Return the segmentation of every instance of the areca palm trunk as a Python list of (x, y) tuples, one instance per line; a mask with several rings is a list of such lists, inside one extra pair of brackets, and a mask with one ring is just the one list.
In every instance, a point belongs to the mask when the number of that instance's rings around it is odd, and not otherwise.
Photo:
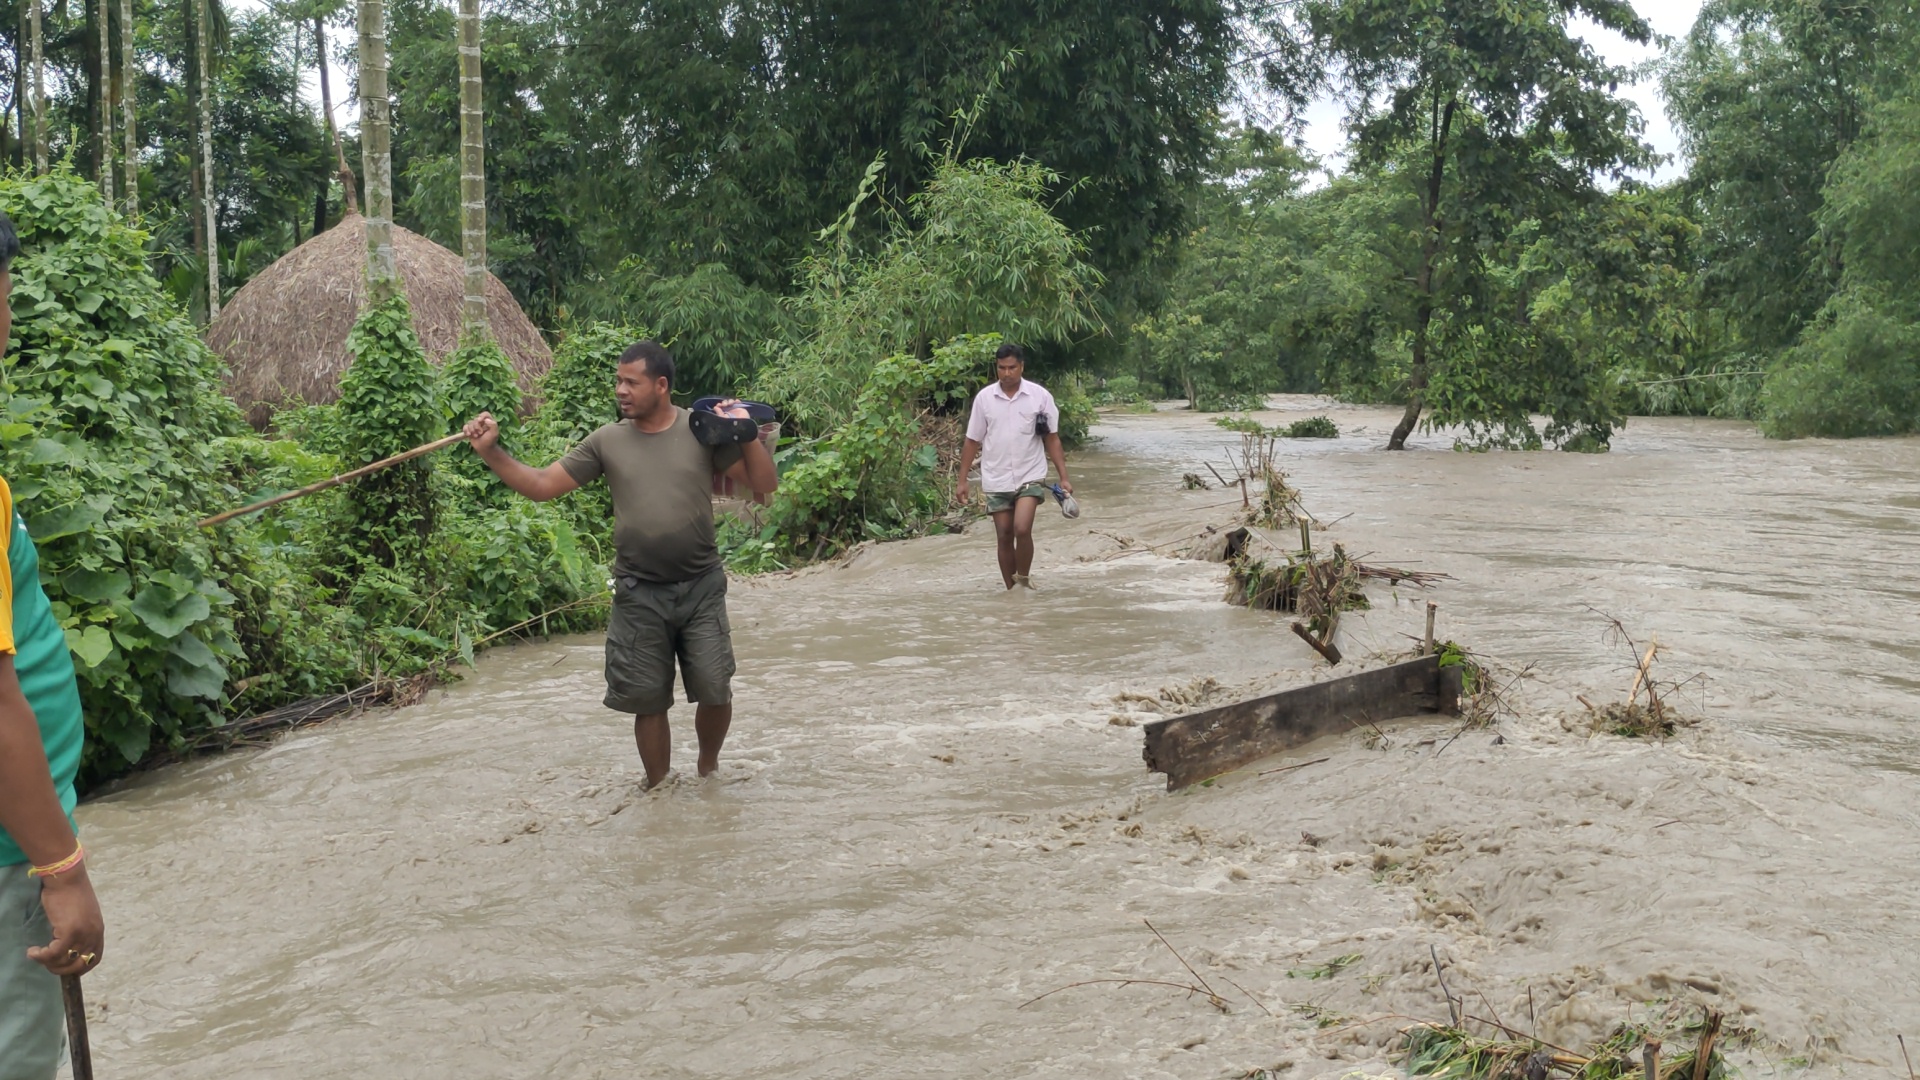
[(96, 0), (95, 7), (98, 55), (98, 64), (95, 90), (98, 101), (98, 175), (105, 202), (110, 209), (115, 203), (114, 185), (115, 158), (112, 76), (112, 60), (109, 0)]
[(392, 208), (390, 110), (388, 94), (388, 61), (383, 0), (358, 0), (357, 14), (362, 160), (366, 201), (365, 218), (368, 253), (369, 302), (377, 304), (392, 297), (399, 287), (392, 237)]
[(484, 340), (489, 334), (486, 294), (487, 273), (481, 38), (479, 0), (459, 0), (459, 49), (461, 160), (461, 213), (464, 280), (462, 339), (474, 341)]
[(200, 185), (206, 246), (207, 290), (207, 310), (209, 322), (218, 315), (221, 291), (220, 286), (219, 249), (212, 155), (212, 98), (209, 74), (209, 56), (211, 49), (211, 27), (207, 0), (196, 0), (194, 10), (197, 27), (196, 70), (195, 80), (198, 86), (198, 139), (200, 150)]
[(136, 118), (137, 68), (132, 0), (119, 0), (121, 59), (120, 99), (123, 145), (123, 170), (126, 217), (137, 222), (140, 215), (138, 145), (136, 134)]
[(30, 13), (31, 83), (31, 109), (33, 117), (33, 157), (36, 174), (43, 175), (48, 172), (48, 142), (46, 132), (46, 108), (44, 72), (45, 46), (43, 30), (43, 0), (31, 0)]

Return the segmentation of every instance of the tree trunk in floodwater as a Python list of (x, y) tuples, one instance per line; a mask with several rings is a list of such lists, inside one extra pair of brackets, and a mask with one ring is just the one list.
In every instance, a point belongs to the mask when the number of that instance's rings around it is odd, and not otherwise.
[(459, 0), (459, 45), (461, 168), (461, 225), (464, 284), (461, 339), (463, 343), (483, 341), (490, 335), (486, 297), (487, 270), (481, 39), (479, 0)]
[(219, 245), (216, 214), (217, 201), (213, 181), (211, 130), (212, 126), (211, 89), (209, 74), (209, 57), (211, 42), (208, 0), (195, 0), (195, 15), (198, 28), (196, 58), (198, 94), (198, 116), (201, 174), (202, 216), (205, 222), (207, 286), (207, 311), (209, 323), (218, 315), (220, 302)]
[(118, 96), (120, 101), (123, 144), (122, 163), (125, 196), (124, 203), (126, 218), (137, 223), (140, 216), (138, 142), (136, 134), (138, 66), (135, 49), (135, 27), (132, 0), (119, 0), (121, 58)]
[(378, 303), (392, 297), (399, 287), (392, 237), (392, 210), (390, 108), (388, 93), (388, 62), (383, 0), (359, 0), (357, 15), (362, 156), (362, 171), (366, 192), (365, 222), (368, 250), (369, 303)]
[(1387, 450), (1402, 450), (1419, 419), (1430, 378), (1429, 353), (1429, 334), (1434, 308), (1434, 269), (1441, 249), (1442, 223), (1439, 208), (1443, 182), (1447, 141), (1457, 102), (1449, 99), (1442, 110), (1436, 99), (1430, 144), (1432, 156), (1427, 186), (1422, 203), (1423, 233), (1420, 264), (1416, 276), (1418, 302), (1408, 385), (1408, 400), (1405, 412), (1390, 437)]

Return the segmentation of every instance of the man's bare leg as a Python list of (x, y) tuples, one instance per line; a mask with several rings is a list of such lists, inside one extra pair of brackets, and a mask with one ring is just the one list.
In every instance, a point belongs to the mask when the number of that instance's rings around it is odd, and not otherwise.
[(636, 715), (634, 731), (636, 743), (647, 777), (647, 786), (649, 790), (664, 780), (669, 770), (671, 755), (671, 736), (667, 714)]
[(1027, 583), (1035, 551), (1032, 535), (1032, 530), (1037, 510), (1042, 500), (1030, 498), (1022, 498), (1015, 501), (1015, 507), (1011, 514), (1015, 548), (1013, 576), (1023, 584)]
[(1005, 587), (1010, 590), (1014, 587), (1014, 575), (1016, 571), (1016, 548), (1014, 534), (1015, 511), (1010, 510), (993, 513), (992, 517), (996, 533), (998, 562)]
[(732, 707), (730, 702), (723, 704), (698, 704), (696, 708), (695, 723), (699, 746), (698, 773), (701, 777), (711, 776), (718, 769), (718, 756), (730, 726)]

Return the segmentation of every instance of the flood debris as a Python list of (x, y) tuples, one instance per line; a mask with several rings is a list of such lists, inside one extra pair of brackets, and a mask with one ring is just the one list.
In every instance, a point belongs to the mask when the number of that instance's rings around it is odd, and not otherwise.
[[(1708, 1008), (1696, 1019), (1681, 1021), (1678, 1003), (1670, 1003), (1668, 1010), (1645, 1023), (1620, 1023), (1608, 1036), (1582, 1053), (1528, 1036), (1504, 1024), (1457, 1010), (1458, 1022), (1413, 1024), (1401, 1031), (1406, 1068), (1410, 1076), (1458, 1080), (1544, 1080), (1551, 1074), (1587, 1080), (1724, 1080), (1734, 1072), (1721, 1053), (1723, 1015)], [(1668, 1042), (1692, 1044), (1686, 1050), (1665, 1059), (1659, 1055)], [(1491, 1034), (1473, 1035), (1467, 1027), (1477, 1024)]]
[(1459, 707), (1459, 668), (1441, 668), (1438, 656), (1433, 655), (1236, 703), (1144, 724), (1143, 759), (1149, 770), (1167, 774), (1169, 791), (1178, 790), (1326, 736), (1347, 732), (1357, 727), (1412, 714), (1437, 712), (1457, 715)]
[(1661, 646), (1657, 634), (1651, 636), (1644, 652), (1620, 619), (1591, 608), (1608, 622), (1606, 637), (1609, 643), (1625, 648), (1634, 665), (1631, 683), (1624, 700), (1597, 704), (1582, 694), (1576, 697), (1586, 709), (1589, 727), (1594, 732), (1633, 738), (1663, 739), (1672, 736), (1680, 728), (1698, 723), (1698, 719), (1677, 709), (1672, 702), (1684, 689), (1703, 681), (1704, 675), (1698, 674), (1677, 680), (1662, 678), (1655, 669)]

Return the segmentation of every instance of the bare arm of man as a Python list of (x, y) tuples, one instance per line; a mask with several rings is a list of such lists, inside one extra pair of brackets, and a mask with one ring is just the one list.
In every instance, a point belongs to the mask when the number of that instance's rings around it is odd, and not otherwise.
[(467, 423), (463, 429), (474, 449), (488, 466), (512, 490), (536, 502), (544, 502), (576, 490), (579, 485), (557, 461), (539, 470), (516, 460), (498, 445), (498, 425), (490, 413), (484, 412)]
[(955, 499), (962, 504), (968, 502), (970, 491), (969, 476), (981, 447), (980, 442), (972, 438), (964, 439), (958, 470), (958, 477), (955, 489)]
[(1063, 445), (1057, 433), (1050, 433), (1044, 436), (1043, 442), (1046, 454), (1056, 470), (1062, 490), (1070, 495), (1074, 491), (1065, 466)]
[(778, 485), (777, 473), (771, 455), (763, 443), (756, 440), (743, 444), (743, 458), (725, 470), (723, 475), (746, 484), (750, 490), (757, 494), (770, 494), (776, 490)]
[[(21, 689), (11, 653), (0, 653), (0, 825), (34, 865), (51, 865), (73, 854), (77, 842), (55, 791), (36, 718)], [(42, 879), (41, 902), (54, 932), (49, 945), (27, 949), (29, 957), (59, 975), (80, 974), (97, 964), (105, 943), (103, 919), (84, 864)]]

